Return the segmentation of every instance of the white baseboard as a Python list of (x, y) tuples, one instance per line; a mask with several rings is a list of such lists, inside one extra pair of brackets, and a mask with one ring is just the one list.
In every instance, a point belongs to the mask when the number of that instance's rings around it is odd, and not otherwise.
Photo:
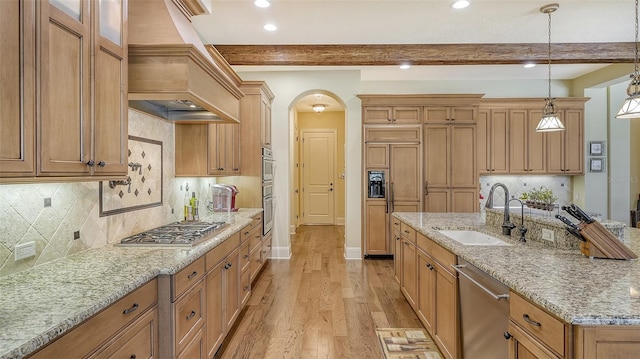
[(270, 259), (290, 259), (291, 257), (291, 251), (289, 246), (285, 247), (272, 247), (272, 251)]
[(359, 247), (346, 247), (344, 256), (346, 260), (360, 260), (362, 259), (362, 255), (361, 248)]
[(336, 220), (336, 225), (345, 225), (345, 218), (343, 217), (337, 217)]

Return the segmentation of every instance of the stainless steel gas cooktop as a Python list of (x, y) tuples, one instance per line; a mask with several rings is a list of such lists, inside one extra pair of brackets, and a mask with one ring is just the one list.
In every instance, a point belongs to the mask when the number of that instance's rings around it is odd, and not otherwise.
[(206, 222), (197, 221), (193, 222), (178, 222), (166, 225), (124, 238), (118, 245), (123, 246), (149, 246), (190, 247), (212, 238), (229, 225), (224, 222)]

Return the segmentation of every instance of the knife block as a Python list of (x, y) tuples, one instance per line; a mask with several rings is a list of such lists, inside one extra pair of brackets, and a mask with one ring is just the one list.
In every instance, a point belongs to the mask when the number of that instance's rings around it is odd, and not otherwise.
[(581, 222), (580, 225), (580, 232), (586, 241), (586, 242), (581, 243), (580, 248), (581, 253), (588, 257), (614, 259), (622, 259), (626, 260), (631, 259), (636, 259), (637, 255), (633, 252), (598, 222), (596, 221), (591, 223)]

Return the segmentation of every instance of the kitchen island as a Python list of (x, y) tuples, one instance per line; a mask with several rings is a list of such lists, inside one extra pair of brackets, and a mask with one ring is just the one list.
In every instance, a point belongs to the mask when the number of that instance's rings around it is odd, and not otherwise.
[[(224, 218), (230, 225), (213, 238), (193, 247), (123, 247), (111, 245), (78, 253), (22, 272), (0, 277), (0, 359), (21, 358), (35, 351), (69, 331), (74, 327), (160, 275), (174, 275), (210, 251), (222, 244), (230, 237), (252, 222), (252, 217), (261, 213), (263, 209), (243, 209)], [(201, 220), (218, 221), (221, 215), (209, 214)]]
[[(629, 332), (640, 333), (640, 262), (636, 260), (615, 260), (587, 258), (577, 249), (554, 248), (536, 241), (518, 242), (517, 230), (510, 236), (503, 236), (495, 229), (486, 225), (484, 214), (432, 213), (408, 213), (394, 213), (395, 218), (447, 251), (475, 266), (510, 288), (513, 293), (525, 299), (565, 323), (567, 330), (566, 338), (568, 350), (556, 357), (597, 358), (587, 353), (587, 341), (588, 331), (614, 327)], [(464, 245), (442, 234), (437, 230), (472, 230), (489, 234), (511, 244), (510, 246), (480, 246)], [(640, 229), (626, 228), (623, 240), (634, 253), (640, 253)], [(635, 333), (633, 348), (640, 348)]]

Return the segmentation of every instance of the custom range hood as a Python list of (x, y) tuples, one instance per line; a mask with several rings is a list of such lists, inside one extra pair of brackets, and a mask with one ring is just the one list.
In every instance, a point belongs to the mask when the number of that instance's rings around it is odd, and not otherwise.
[(190, 22), (189, 17), (193, 15), (181, 0), (137, 0), (129, 2), (128, 49), (128, 98), (130, 107), (172, 121), (200, 123), (201, 122), (238, 123), (240, 99), (244, 95), (239, 88), (241, 80), (224, 59), (212, 48), (208, 52)]

